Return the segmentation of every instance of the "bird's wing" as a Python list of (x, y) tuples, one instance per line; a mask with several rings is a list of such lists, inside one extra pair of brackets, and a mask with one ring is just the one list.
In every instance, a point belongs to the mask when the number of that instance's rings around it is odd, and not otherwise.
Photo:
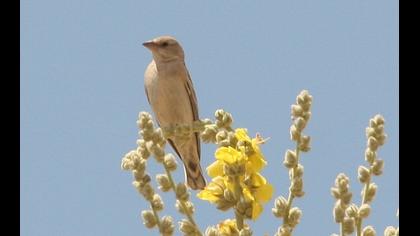
[[(184, 63), (185, 69), (187, 72), (187, 79), (185, 83), (185, 86), (188, 93), (189, 94), (190, 102), (193, 114), (193, 119), (194, 121), (199, 120), (198, 105), (197, 99), (192, 82), (190, 75)], [(201, 151), (200, 142), (199, 133), (196, 132), (195, 135), (196, 136), (197, 148), (199, 159), (201, 155)]]

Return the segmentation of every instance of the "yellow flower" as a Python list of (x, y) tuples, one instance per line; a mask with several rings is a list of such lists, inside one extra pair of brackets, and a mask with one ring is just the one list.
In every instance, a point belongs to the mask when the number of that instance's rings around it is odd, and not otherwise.
[(263, 203), (265, 203), (269, 201), (272, 197), (274, 189), (272, 185), (267, 183), (264, 185), (263, 185), (255, 190), (254, 195), (255, 199), (260, 202)]
[(217, 226), (219, 234), (223, 236), (228, 236), (239, 235), (239, 232), (237, 228), (236, 221), (237, 220), (231, 219), (226, 219), (218, 224)]
[(250, 175), (247, 182), (250, 188), (253, 190), (253, 194), (257, 201), (264, 203), (270, 200), (272, 196), (273, 192), (273, 188), (262, 175), (258, 173), (255, 173)]
[(246, 160), (246, 156), (241, 152), (231, 147), (222, 147), (217, 149), (215, 153), (216, 161), (206, 168), (208, 175), (213, 178), (217, 176), (224, 176), (224, 174), (223, 169), (224, 165), (240, 165), (244, 164)]
[(252, 173), (260, 171), (267, 163), (264, 158), (259, 146), (259, 145), (264, 142), (262, 141), (260, 136), (257, 135), (257, 137), (253, 139), (250, 138), (247, 133), (247, 129), (240, 128), (235, 130), (235, 135), (238, 140), (238, 141), (242, 141), (246, 143), (247, 144), (251, 144), (252, 150), (250, 154), (248, 155), (248, 159), (246, 165), (246, 169), (248, 173)]
[(263, 207), (261, 203), (254, 201), (252, 203), (252, 217), (251, 215), (252, 220), (256, 220), (262, 212), (263, 211)]
[(240, 163), (246, 161), (246, 157), (239, 151), (229, 146), (230, 147), (222, 147), (217, 149), (215, 155), (215, 156), (217, 160), (225, 162), (227, 164), (231, 164)]
[(209, 176), (213, 178), (217, 176), (224, 176), (223, 167), (225, 164), (230, 165), (237, 164), (241, 164), (245, 163), (245, 168), (247, 173), (255, 173), (261, 170), (267, 163), (264, 159), (264, 157), (259, 147), (262, 139), (257, 134), (257, 138), (251, 139), (248, 135), (246, 129), (236, 129), (235, 134), (238, 140), (246, 143), (251, 145), (252, 150), (247, 156), (244, 149), (238, 150), (234, 148), (230, 147), (221, 147), (217, 149), (215, 153), (216, 161), (207, 167), (207, 172)]
[(252, 188), (258, 188), (266, 184), (267, 182), (266, 180), (261, 174), (257, 173), (253, 173), (249, 175), (246, 181), (247, 185)]
[(224, 190), (226, 188), (224, 182), (224, 178), (219, 176), (217, 177), (212, 179), (212, 180), (205, 188), (205, 189), (200, 191), (197, 195), (197, 197), (203, 200), (206, 200), (212, 203), (215, 203), (222, 198), (223, 198)]
[(239, 142), (240, 141), (247, 141), (251, 143), (251, 140), (247, 133), (247, 129), (243, 128), (239, 128), (235, 130), (235, 135)]
[[(251, 219), (256, 220), (263, 211), (263, 204), (270, 200), (273, 193), (273, 189), (272, 185), (267, 183), (267, 180), (258, 172), (267, 164), (260, 149), (259, 145), (265, 142), (259, 135), (252, 140), (248, 135), (246, 129), (235, 129), (235, 137), (243, 143), (239, 148), (227, 147), (221, 147), (216, 150), (215, 155), (216, 161), (207, 167), (207, 173), (213, 178), (212, 182), (196, 195), (201, 199), (215, 204), (220, 203), (224, 196), (224, 190), (226, 189), (235, 194), (240, 188), (244, 202), (251, 203), (252, 211)], [(234, 221), (225, 221), (220, 224), (226, 234), (221, 235), (232, 235), (231, 227)], [(238, 172), (234, 171), (233, 173), (241, 173), (238, 175), (229, 175), (230, 171), (241, 167), (245, 167), (245, 172)], [(225, 173), (228, 169), (229, 172)]]
[(214, 178), (218, 176), (222, 176), (224, 175), (223, 170), (223, 161), (216, 160), (216, 161), (211, 164), (206, 168), (207, 172), (210, 177)]
[(267, 183), (266, 179), (258, 173), (250, 174), (250, 176), (245, 183), (247, 184), (242, 184), (243, 194), (246, 202), (252, 202), (252, 219), (257, 219), (263, 210), (263, 204), (269, 201), (272, 197), (274, 189), (272, 185)]

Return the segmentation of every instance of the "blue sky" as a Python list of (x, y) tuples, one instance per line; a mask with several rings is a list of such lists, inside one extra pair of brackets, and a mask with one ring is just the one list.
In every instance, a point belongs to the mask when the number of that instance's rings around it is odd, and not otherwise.
[[(201, 118), (212, 118), (216, 109), (223, 108), (233, 114), (235, 127), (246, 127), (252, 135), (258, 132), (271, 140), (261, 148), (269, 164), (262, 172), (275, 187), (275, 196), (286, 194), (289, 183), (287, 171), (282, 165), (285, 150), (294, 146), (289, 139), (290, 106), (301, 89), (308, 89), (313, 97), (313, 115), (305, 132), (312, 137), (312, 150), (300, 158), (305, 168), (304, 181), (305, 196), (294, 203), (303, 210), (303, 216), (294, 235), (328, 235), (339, 230), (332, 217), (333, 200), (329, 191), (338, 173), (343, 172), (350, 176), (355, 201), (359, 203), (361, 186), (357, 180), (357, 167), (365, 163), (363, 155), (366, 142), (364, 131), (369, 119), (377, 113), (382, 113), (386, 120), (387, 143), (380, 151), (380, 157), (385, 160), (384, 174), (374, 180), (379, 187), (370, 217), (365, 222), (374, 226), (380, 236), (387, 225), (399, 225), (395, 214), (399, 204), (399, 96), (398, 1), (389, 0), (315, 1), (158, 1), (41, 0), (37, 1), (21, 0), (21, 109), (21, 158), (20, 175), (21, 235), (41, 236), (50, 235), (149, 235), (157, 232), (145, 229), (139, 217), (140, 212), (148, 206), (131, 185), (132, 175), (120, 169), (121, 158), (128, 151), (135, 148), (137, 136), (136, 118), (139, 111), (151, 111), (143, 90), (143, 73), (151, 58), (150, 52), (141, 46), (142, 42), (160, 35), (174, 35), (182, 44), (186, 54), (186, 62), (193, 80), (198, 99)], [(221, 213), (208, 203), (192, 198), (197, 208), (196, 218), (201, 228), (233, 216), (232, 212)], [(258, 221), (251, 224), (256, 235), (273, 234), (281, 222), (272, 216), (270, 201)], [(214, 159), (215, 146), (202, 144), (202, 167), (209, 165)], [(165, 202), (165, 213), (180, 219), (170, 194), (162, 194)], [(150, 164), (150, 173), (162, 172), (160, 168)], [(181, 170), (175, 175), (178, 181), (184, 180)]]

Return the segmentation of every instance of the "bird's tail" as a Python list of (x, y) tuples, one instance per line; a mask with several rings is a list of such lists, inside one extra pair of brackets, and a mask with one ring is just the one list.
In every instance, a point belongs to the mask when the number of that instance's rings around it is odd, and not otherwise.
[(185, 165), (185, 172), (186, 182), (189, 187), (194, 190), (203, 189), (204, 189), (206, 185), (206, 181), (202, 174), (202, 171), (200, 165), (196, 166), (195, 168), (191, 168), (191, 166), (189, 166)]

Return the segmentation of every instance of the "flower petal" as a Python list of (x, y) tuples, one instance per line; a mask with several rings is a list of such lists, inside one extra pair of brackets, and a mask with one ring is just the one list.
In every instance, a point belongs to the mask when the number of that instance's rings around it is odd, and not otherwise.
[(209, 201), (213, 203), (220, 199), (222, 197), (223, 197), (225, 187), (224, 182), (224, 178), (217, 176), (205, 187), (205, 189), (200, 191), (197, 195), (198, 198)]
[(232, 219), (228, 219), (224, 221), (219, 223), (217, 226), (218, 230), (221, 236), (222, 235), (238, 235), (239, 233), (236, 225), (236, 221)]
[(235, 130), (235, 134), (236, 138), (240, 141), (246, 141), (251, 142), (251, 138), (249, 137), (247, 133), (247, 129), (241, 128), (239, 128)]
[(197, 195), (197, 197), (203, 200), (205, 200), (213, 203), (220, 199), (219, 197), (214, 195), (211, 191), (205, 189), (205, 190), (200, 191)]
[(242, 187), (242, 191), (244, 198), (246, 202), (254, 201), (255, 199), (253, 195), (252, 195), (250, 190), (249, 189), (249, 188), (244, 185)]
[(259, 155), (256, 151), (255, 153), (248, 157), (248, 161), (246, 165), (246, 168), (248, 173), (252, 173), (260, 171), (267, 163), (262, 157), (262, 155)]
[(262, 212), (263, 210), (263, 208), (261, 204), (255, 201), (252, 204), (252, 219), (255, 220), (257, 219)]
[(264, 203), (270, 200), (272, 197), (274, 190), (273, 186), (270, 184), (266, 184), (262, 186), (258, 188), (257, 188), (254, 194), (255, 199), (260, 202), (263, 203)]
[(217, 160), (214, 162), (206, 168), (208, 175), (213, 178), (217, 176), (223, 176), (223, 162), (218, 160)]
[(250, 179), (251, 187), (254, 188), (258, 188), (266, 184), (267, 183), (266, 179), (260, 174), (258, 173), (254, 173), (250, 175)]
[(228, 164), (232, 164), (237, 161), (241, 157), (241, 153), (235, 149), (231, 147), (221, 147), (216, 150), (215, 156), (217, 160), (223, 161), (227, 163)]

